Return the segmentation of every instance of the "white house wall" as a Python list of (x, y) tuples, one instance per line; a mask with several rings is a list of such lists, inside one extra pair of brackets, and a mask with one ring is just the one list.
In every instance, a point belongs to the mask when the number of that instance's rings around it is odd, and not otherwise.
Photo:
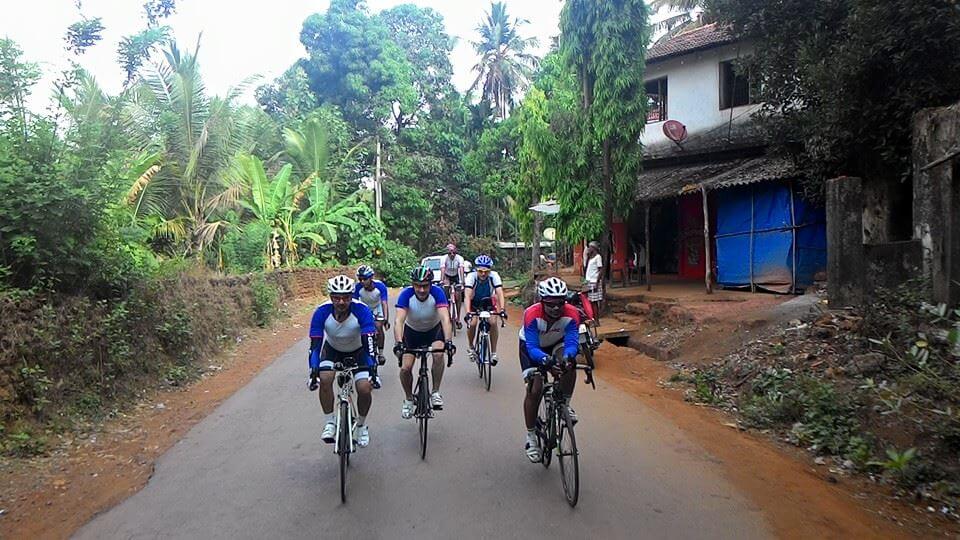
[[(692, 135), (726, 125), (731, 121), (731, 112), (734, 123), (745, 120), (759, 105), (750, 105), (721, 110), (719, 85), (720, 73), (719, 62), (731, 60), (744, 56), (750, 51), (735, 44), (682, 56), (646, 66), (645, 80), (650, 81), (666, 76), (668, 81), (667, 119), (679, 121), (687, 127), (688, 135)], [(641, 142), (645, 145), (651, 145), (667, 141), (662, 129), (663, 122), (647, 123)]]

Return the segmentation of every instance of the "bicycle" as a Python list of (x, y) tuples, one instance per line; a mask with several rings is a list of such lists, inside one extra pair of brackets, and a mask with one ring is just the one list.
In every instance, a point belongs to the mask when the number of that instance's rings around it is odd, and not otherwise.
[(567, 298), (569, 303), (577, 310), (581, 321), (578, 329), (581, 352), (587, 364), (590, 368), (594, 368), (594, 352), (599, 348), (601, 341), (597, 332), (599, 325), (595, 318), (591, 318), (592, 308), (588, 309), (584, 304), (590, 301), (585, 299), (585, 295), (578, 293), (570, 293)]
[(340, 464), (340, 480), (341, 502), (346, 503), (346, 486), (347, 472), (350, 462), (350, 454), (356, 451), (353, 436), (358, 415), (356, 401), (355, 372), (367, 368), (363, 366), (355, 366), (345, 367), (345, 364), (355, 363), (353, 358), (345, 358), (343, 362), (336, 363), (334, 367), (336, 374), (335, 380), (339, 390), (337, 394), (336, 409), (336, 421), (337, 429), (335, 437), (334, 452), (339, 456)]
[[(552, 461), (554, 448), (558, 458), (564, 494), (569, 505), (575, 507), (579, 499), (579, 456), (573, 424), (570, 419), (568, 405), (569, 397), (563, 394), (558, 385), (558, 381), (568, 368), (561, 368), (556, 365), (550, 368), (542, 367), (538, 370), (543, 378), (543, 391), (536, 423), (536, 433), (542, 451), (541, 462), (544, 468), (549, 468)], [(592, 372), (592, 367), (575, 364), (574, 370), (582, 370), (586, 372), (586, 383), (595, 388)], [(554, 361), (563, 361), (555, 356)], [(533, 385), (531, 379), (527, 386)]]
[(419, 429), (421, 460), (425, 459), (427, 447), (428, 422), (434, 415), (434, 409), (430, 402), (430, 386), (428, 360), (432, 361), (432, 354), (446, 352), (448, 357), (447, 363), (448, 367), (452, 365), (454, 351), (443, 348), (435, 349), (429, 347), (413, 348), (404, 347), (401, 355), (412, 354), (420, 361), (419, 373), (414, 392), (415, 407), (414, 416), (417, 420)]
[[(492, 380), (492, 348), (490, 334), (490, 319), (492, 315), (491, 311), (484, 310), (477, 313), (478, 321), (478, 326), (473, 345), (474, 351), (476, 351), (476, 359), (479, 377), (483, 380), (487, 391), (490, 391)], [(505, 327), (505, 322), (501, 316), (501, 327)]]
[(458, 329), (462, 328), (462, 324), (459, 319), (459, 315), (460, 317), (458, 298), (462, 290), (462, 285), (458, 284), (455, 286), (447, 284), (442, 287), (449, 304), (449, 309), (453, 326), (452, 331), (455, 338)]

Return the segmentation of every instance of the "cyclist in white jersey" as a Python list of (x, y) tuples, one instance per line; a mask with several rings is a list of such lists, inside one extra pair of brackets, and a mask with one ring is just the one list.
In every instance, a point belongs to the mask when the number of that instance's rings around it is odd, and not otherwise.
[[(442, 285), (451, 287), (454, 292), (454, 300), (456, 304), (458, 314), (462, 306), (463, 298), (462, 285), (464, 281), (466, 261), (461, 255), (457, 254), (457, 246), (451, 243), (446, 246), (448, 254), (442, 260)], [(460, 329), (462, 325), (460, 319), (453, 322)]]
[[(357, 270), (357, 281), (353, 297), (369, 307), (375, 318), (376, 332), (376, 341), (378, 349), (382, 352), (384, 347), (384, 329), (389, 327), (388, 291), (386, 285), (381, 281), (374, 279), (375, 272), (369, 265), (361, 265)], [(381, 386), (381, 381), (375, 366), (371, 373), (373, 387), (378, 390)], [(377, 365), (383, 365), (386, 361), (381, 353), (377, 359)]]

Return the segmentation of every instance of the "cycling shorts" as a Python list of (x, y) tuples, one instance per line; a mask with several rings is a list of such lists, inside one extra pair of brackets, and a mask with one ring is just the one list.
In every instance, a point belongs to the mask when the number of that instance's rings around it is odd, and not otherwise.
[(417, 331), (406, 325), (403, 330), (403, 345), (408, 348), (417, 348), (430, 347), (436, 342), (444, 342), (443, 333), (441, 324), (438, 323), (435, 327), (425, 332)]
[(362, 347), (352, 352), (344, 352), (334, 349), (325, 343), (321, 350), (319, 368), (320, 371), (335, 371), (335, 363), (342, 363), (346, 367), (356, 366), (358, 361), (366, 364), (364, 368), (354, 372), (354, 381), (361, 381), (370, 378), (370, 371), (373, 367), (372, 360)]
[(443, 284), (456, 285), (460, 283), (460, 279), (459, 274), (449, 275), (444, 273), (442, 279)]
[(475, 298), (471, 300), (471, 308), (473, 313), (476, 313), (480, 311), (489, 311), (493, 312), (495, 308), (492, 297), (488, 297), (479, 299)]

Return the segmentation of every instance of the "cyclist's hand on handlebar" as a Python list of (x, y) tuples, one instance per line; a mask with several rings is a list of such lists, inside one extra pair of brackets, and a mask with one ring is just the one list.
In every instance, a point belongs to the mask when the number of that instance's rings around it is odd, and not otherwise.
[(473, 312), (467, 312), (464, 317), (464, 322), (469, 324), (474, 314)]
[(565, 356), (563, 360), (563, 365), (564, 369), (575, 369), (576, 365), (576, 356)]
[(457, 354), (456, 353), (456, 347), (452, 340), (447, 340), (444, 345), (444, 349), (451, 355)]
[(500, 310), (499, 315), (504, 321), (508, 319), (508, 315), (506, 311), (507, 310)]
[(384, 328), (384, 329), (389, 330), (391, 327), (389, 321), (385, 319), (383, 322)]
[(396, 343), (393, 348), (393, 353), (398, 357), (396, 358), (401, 358), (403, 353), (404, 347), (405, 346), (401, 343)]
[(310, 373), (308, 381), (308, 387), (309, 391), (316, 391), (319, 385), (318, 382), (319, 372), (319, 368), (313, 368)]

